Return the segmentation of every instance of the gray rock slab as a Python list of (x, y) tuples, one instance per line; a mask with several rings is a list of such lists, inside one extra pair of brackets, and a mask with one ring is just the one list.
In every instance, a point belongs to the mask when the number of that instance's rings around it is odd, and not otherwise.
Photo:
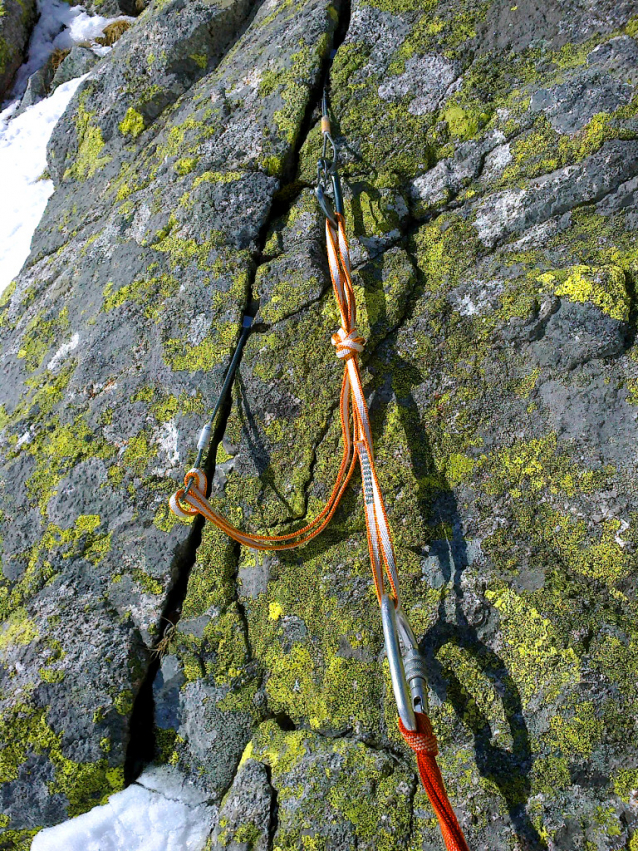
[(487, 246), (491, 247), (510, 235), (519, 233), (532, 226), (541, 224), (551, 218), (562, 214), (581, 204), (600, 201), (633, 176), (638, 166), (638, 147), (634, 141), (612, 141), (604, 144), (600, 150), (577, 165), (571, 165), (531, 181), (528, 188), (516, 190), (506, 190), (492, 195), (478, 207), (474, 224), (480, 239)]
[[(2, 529), (0, 712), (4, 729), (22, 743), (1, 780), (13, 802), (8, 830), (42, 827), (89, 807), (122, 785), (127, 749), (140, 765), (130, 727), (134, 703), (155, 657), (149, 654), (172, 586), (188, 553), (191, 528), (172, 519), (166, 503), (193, 457), (195, 435), (216, 395), (247, 304), (259, 236), (292, 151), (336, 24), (325, 2), (310, 2), (302, 12), (243, 2), (185, 5), (178, 2), (146, 12), (97, 67), (95, 80), (71, 104), (52, 138), (50, 154), (57, 190), (38, 229), (25, 270), (3, 300), (0, 332)], [(191, 682), (162, 666), (164, 679), (156, 696), (158, 717), (190, 742), (192, 772), (204, 771), (207, 794), (219, 796), (229, 785), (255, 721), (254, 714), (223, 709), (231, 686)], [(133, 107), (140, 107), (146, 134), (134, 115), (123, 132), (119, 126)], [(46, 730), (46, 748), (33, 738), (34, 729)], [(263, 95), (260, 77), (274, 74)], [(207, 628), (203, 623), (187, 636), (193, 640)], [(210, 92), (226, 93), (215, 108)], [(139, 74), (144, 61), (153, 75)], [(28, 764), (32, 783), (23, 783)]]
[(23, 61), (32, 27), (35, 22), (37, 12), (35, 0), (25, 0), (21, 3), (16, 0), (3, 0), (2, 11), (0, 18), (0, 100), (4, 99), (9, 93), (14, 76)]
[(51, 84), (51, 91), (55, 90), (59, 86), (70, 80), (88, 73), (100, 60), (99, 56), (95, 54), (93, 50), (78, 45), (74, 45), (55, 71)]
[(621, 82), (608, 75), (594, 72), (594, 74), (582, 75), (572, 81), (560, 84), (550, 89), (539, 89), (531, 96), (530, 109), (532, 113), (544, 112), (554, 129), (561, 134), (573, 134), (582, 129), (597, 113), (611, 113), (621, 106), (629, 103), (633, 97), (634, 87), (625, 82)]

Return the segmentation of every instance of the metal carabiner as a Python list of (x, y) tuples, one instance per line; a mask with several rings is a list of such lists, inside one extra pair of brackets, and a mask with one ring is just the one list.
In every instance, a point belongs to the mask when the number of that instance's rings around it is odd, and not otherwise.
[[(333, 228), (338, 229), (335, 213), (343, 215), (344, 209), (340, 182), (338, 172), (338, 149), (331, 134), (330, 122), (327, 101), (327, 93), (324, 88), (322, 103), (322, 115), (321, 130), (323, 137), (323, 146), (322, 155), (317, 164), (317, 185), (315, 189), (316, 198), (321, 208)], [(331, 183), (334, 200), (334, 210), (325, 192), (329, 181)], [(327, 158), (328, 142), (332, 149), (332, 161)]]
[(337, 231), (338, 227), (330, 201), (325, 194), (323, 184), (319, 182), (315, 189), (315, 195), (320, 206), (326, 217), (334, 229)]
[(331, 172), (336, 171), (338, 164), (338, 148), (331, 134), (331, 127), (328, 107), (327, 94), (327, 90), (324, 88), (322, 99), (322, 111), (321, 130), (323, 137), (322, 159), (326, 161), (327, 147), (329, 141), (332, 148), (332, 164), (330, 170)]
[(407, 730), (413, 731), (417, 730), (415, 711), (427, 713), (427, 691), (425, 662), (420, 654), (415, 636), (403, 612), (395, 608), (394, 601), (387, 594), (382, 597), (381, 607), (383, 630), (393, 689), (399, 717)]

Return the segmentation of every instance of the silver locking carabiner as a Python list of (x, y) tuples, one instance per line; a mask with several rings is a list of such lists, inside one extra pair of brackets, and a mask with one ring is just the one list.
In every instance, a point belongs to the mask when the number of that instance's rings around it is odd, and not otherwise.
[(407, 730), (413, 731), (417, 729), (415, 712), (427, 713), (427, 686), (425, 662), (418, 649), (418, 643), (404, 613), (395, 607), (393, 599), (387, 594), (382, 597), (381, 610), (386, 652), (388, 659), (394, 695), (400, 719)]

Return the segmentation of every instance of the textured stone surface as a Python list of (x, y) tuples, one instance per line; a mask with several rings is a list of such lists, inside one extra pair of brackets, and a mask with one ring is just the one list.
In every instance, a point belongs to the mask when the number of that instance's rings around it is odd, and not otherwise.
[(56, 70), (51, 83), (52, 90), (70, 80), (88, 73), (99, 60), (99, 57), (89, 48), (74, 45)]
[(247, 758), (240, 767), (220, 809), (217, 825), (213, 832), (211, 846), (216, 851), (229, 848), (235, 851), (245, 848), (251, 848), (255, 851), (268, 851), (272, 834), (274, 791), (270, 784), (268, 768), (261, 762)]
[(32, 27), (36, 17), (36, 5), (35, 0), (3, 0), (0, 9), (0, 101), (4, 100), (10, 89), (16, 71), (22, 63)]
[(336, 7), (322, 2), (235, 2), (151, 5), (77, 94), (54, 134), (49, 159), (57, 184), (25, 268), (0, 308), (2, 391), (2, 706), (6, 743), (0, 754), (5, 848), (24, 847), (33, 831), (98, 802), (129, 775), (149, 757), (147, 731), (155, 726), (155, 761), (176, 766), (220, 812), (210, 840), (213, 848), (432, 849), (443, 846), (398, 730), (368, 562), (362, 501), (355, 481), (325, 534), (302, 550), (264, 556), (236, 548), (213, 528), (177, 524), (166, 513), (166, 499), (192, 461), (197, 427), (214, 399), (246, 305), (259, 298), (259, 312), (209, 464), (213, 503), (239, 526), (275, 534), (305, 524), (330, 493), (340, 452), (337, 401), (342, 369), (328, 340), (339, 324), (324, 255), (322, 220), (311, 190), (321, 143), (316, 105), (338, 31), (329, 84), (342, 150), (345, 198), (364, 351), (362, 362), (382, 483), (397, 547), (405, 605), (428, 662), (431, 713), (450, 794), (472, 848), (618, 851), (636, 847), (638, 770), (635, 727), (638, 372), (636, 321), (638, 138), (637, 23), (631, 3), (527, 3), (359, 0)]

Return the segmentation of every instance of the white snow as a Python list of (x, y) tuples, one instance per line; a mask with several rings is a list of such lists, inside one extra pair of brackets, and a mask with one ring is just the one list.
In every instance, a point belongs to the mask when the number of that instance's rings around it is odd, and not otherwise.
[(46, 146), (54, 127), (83, 78), (78, 78), (62, 85), (49, 97), (27, 109), (21, 116), (11, 119), (15, 104), (0, 113), (0, 185), (3, 189), (2, 214), (0, 218), (0, 294), (18, 273), (29, 254), (32, 235), (42, 215), (54, 188), (51, 179), (40, 179), (46, 168)]
[[(88, 15), (82, 6), (70, 6), (62, 0), (38, 0), (39, 18), (34, 28), (29, 45), (29, 54), (27, 60), (18, 71), (14, 83), (13, 96), (18, 97), (22, 95), (26, 87), (29, 76), (42, 67), (51, 53), (56, 49), (70, 49), (73, 45), (94, 39), (101, 34), (105, 26), (117, 20), (127, 20), (132, 22), (136, 19), (125, 16), (114, 18), (107, 18), (97, 15)], [(109, 52), (106, 48), (95, 52)]]
[[(21, 115), (14, 117), (30, 76), (43, 66), (50, 54), (56, 49), (67, 49), (76, 44), (94, 39), (101, 34), (105, 26), (117, 20), (136, 20), (125, 16), (106, 18), (98, 15), (90, 16), (82, 6), (71, 6), (61, 0), (38, 0), (39, 19), (34, 28), (29, 45), (28, 59), (17, 72), (12, 95), (13, 99), (0, 114), (0, 183), (3, 205), (0, 220), (0, 294), (18, 273), (29, 254), (32, 235), (43, 213), (54, 187), (51, 180), (41, 178), (46, 168), (46, 147), (54, 127), (84, 77), (70, 81), (57, 88), (51, 96), (26, 109)], [(111, 49), (94, 44), (94, 51), (102, 55)]]
[(147, 770), (136, 783), (110, 797), (108, 803), (54, 827), (40, 831), (32, 840), (31, 851), (202, 851), (216, 819), (216, 809), (206, 805), (203, 796), (190, 785), (175, 768), (164, 767)]

